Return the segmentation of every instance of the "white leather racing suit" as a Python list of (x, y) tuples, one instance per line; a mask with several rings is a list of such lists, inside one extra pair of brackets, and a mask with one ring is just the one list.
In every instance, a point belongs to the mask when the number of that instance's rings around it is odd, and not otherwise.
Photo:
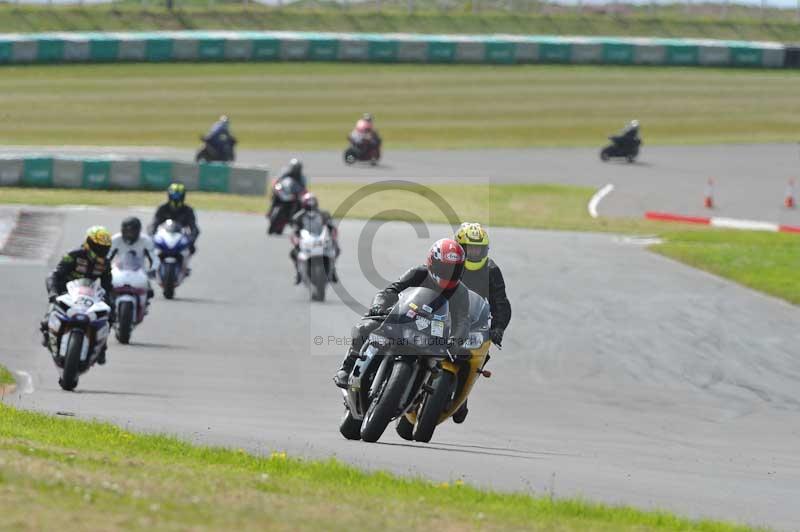
[[(153, 278), (160, 264), (159, 256), (155, 251), (154, 245), (152, 240), (149, 236), (142, 232), (137, 240), (133, 244), (129, 244), (123, 240), (121, 233), (115, 234), (112, 239), (112, 246), (108, 256), (108, 260), (113, 266), (115, 258), (121, 258), (126, 255), (133, 255), (133, 257), (140, 261), (143, 267), (149, 264), (147, 270), (149, 278)], [(154, 295), (152, 288), (148, 287), (148, 302)]]

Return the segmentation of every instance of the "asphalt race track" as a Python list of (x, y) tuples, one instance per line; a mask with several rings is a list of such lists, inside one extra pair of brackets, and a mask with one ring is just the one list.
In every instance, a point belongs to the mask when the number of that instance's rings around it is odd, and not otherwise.
[[(127, 211), (62, 208), (62, 236), (49, 261), (0, 261), (0, 363), (32, 377), (10, 401), (27, 408), (109, 420), (135, 430), (168, 432), (202, 443), (224, 444), (261, 453), (277, 449), (308, 457), (336, 456), (356, 465), (443, 480), (458, 479), (495, 488), (629, 504), (795, 530), (800, 529), (800, 422), (800, 355), (800, 315), (797, 308), (645, 251), (640, 242), (615, 236), (492, 229), (493, 255), (503, 268), (515, 310), (503, 351), (493, 350), (493, 378), (477, 384), (465, 425), (441, 425), (430, 445), (405, 443), (389, 428), (379, 444), (345, 441), (336, 430), (342, 409), (340, 394), (330, 380), (344, 350), (327, 338), (347, 335), (357, 315), (331, 291), (326, 303), (310, 305), (306, 290), (292, 286), (286, 238), (266, 238), (262, 216), (200, 212), (201, 236), (192, 276), (170, 302), (159, 296), (129, 347), (110, 340), (109, 363), (84, 375), (76, 393), (61, 392), (49, 355), (40, 345), (36, 326), (46, 305), (43, 279), (62, 250), (79, 242), (86, 226), (101, 223), (115, 228)], [(418, 238), (410, 225), (391, 222), (380, 227), (371, 253), (380, 275), (390, 279), (421, 259), (431, 240), (449, 233), (445, 226), (430, 226), (428, 237)], [(362, 273), (355, 254), (364, 222), (343, 221), (340, 276), (355, 300), (367, 302), (374, 290)]]
[[(301, 156), (312, 183), (325, 180), (370, 181), (381, 178), (417, 180), (423, 182), (490, 183), (557, 183), (601, 187), (611, 182), (616, 188), (600, 205), (599, 211), (602, 216), (642, 216), (645, 211), (652, 210), (691, 215), (712, 215), (800, 225), (800, 210), (783, 209), (783, 201), (789, 179), (800, 181), (800, 144), (694, 146), (651, 146), (644, 145), (639, 162), (631, 165), (623, 162), (602, 163), (598, 158), (599, 149), (579, 148), (425, 151), (392, 151), (390, 145), (379, 168), (366, 166), (346, 167), (339, 151), (293, 153), (285, 151), (238, 151), (238, 162), (245, 164), (267, 165), (274, 173), (292, 157)], [(192, 160), (195, 152), (190, 149), (132, 147), (100, 148), (84, 147), (64, 148), (2, 147), (0, 154), (29, 153), (68, 153), (78, 155), (116, 154), (121, 156), (170, 158), (177, 160)], [(715, 178), (715, 209), (711, 212), (702, 206), (708, 178)]]

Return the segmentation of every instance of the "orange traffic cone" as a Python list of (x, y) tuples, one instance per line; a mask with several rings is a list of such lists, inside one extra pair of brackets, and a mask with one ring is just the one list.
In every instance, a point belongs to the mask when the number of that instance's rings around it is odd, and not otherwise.
[(787, 187), (784, 202), (784, 207), (791, 209), (795, 207), (795, 179), (790, 179)]
[(712, 209), (714, 208), (713, 190), (714, 182), (713, 178), (709, 178), (706, 189), (706, 192), (704, 198), (704, 204), (705, 208)]

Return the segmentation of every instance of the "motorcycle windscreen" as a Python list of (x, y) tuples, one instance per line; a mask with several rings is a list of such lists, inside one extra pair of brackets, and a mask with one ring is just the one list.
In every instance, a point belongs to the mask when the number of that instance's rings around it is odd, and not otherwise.
[(72, 297), (74, 301), (78, 301), (80, 298), (99, 299), (99, 283), (86, 278), (81, 278), (68, 282), (66, 286), (68, 294)]
[(439, 291), (420, 287), (415, 287), (403, 291), (393, 309), (375, 333), (385, 338), (395, 345), (404, 346), (411, 346), (428, 351), (433, 355), (445, 356), (450, 336), (451, 324), (448, 301)]
[(470, 330), (488, 330), (490, 323), (490, 307), (486, 299), (482, 297), (471, 289), (469, 292), (469, 308)]

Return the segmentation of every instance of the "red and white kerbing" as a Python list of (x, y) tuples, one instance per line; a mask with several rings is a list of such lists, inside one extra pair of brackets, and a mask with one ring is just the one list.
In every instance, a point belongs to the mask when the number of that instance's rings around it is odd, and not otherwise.
[(707, 225), (721, 228), (760, 231), (796, 233), (800, 233), (800, 226), (785, 225), (768, 222), (757, 221), (717, 217), (697, 217), (657, 212), (645, 212), (645, 218), (651, 220)]

